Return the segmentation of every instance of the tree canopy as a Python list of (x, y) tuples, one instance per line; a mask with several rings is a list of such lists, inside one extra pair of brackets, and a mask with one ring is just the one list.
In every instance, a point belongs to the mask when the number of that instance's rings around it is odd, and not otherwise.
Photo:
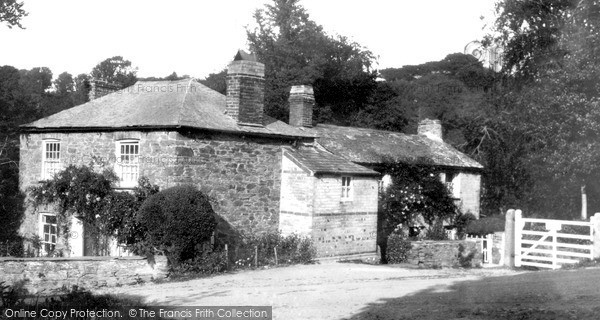
[(29, 14), (23, 9), (24, 2), (17, 2), (17, 0), (4, 0), (0, 2), (0, 22), (4, 22), (10, 28), (16, 26), (24, 30), (24, 28), (21, 24), (21, 20)]
[(92, 70), (90, 74), (92, 78), (105, 80), (106, 81), (119, 84), (123, 87), (127, 87), (133, 85), (137, 80), (137, 69), (132, 67), (131, 61), (125, 59), (121, 56), (113, 56), (115, 57), (108, 58), (97, 64)]
[(259, 60), (266, 62), (265, 79), (265, 110), (267, 114), (284, 121), (288, 118), (287, 100), (291, 86), (307, 84), (314, 86), (316, 103), (315, 114), (318, 116), (325, 111), (329, 110), (334, 122), (347, 123), (347, 114), (355, 114), (366, 105), (371, 94), (376, 88), (376, 73), (371, 69), (375, 57), (370, 51), (342, 36), (332, 36), (325, 33), (322, 26), (311, 20), (305, 9), (299, 4), (299, 0), (276, 0), (253, 13), (258, 27), (246, 29), (250, 48), (257, 56)]
[[(516, 199), (520, 207), (542, 215), (569, 218), (576, 217), (580, 208), (581, 190), (587, 188), (591, 206), (600, 206), (599, 162), (600, 144), (598, 139), (600, 124), (598, 98), (600, 83), (600, 61), (597, 54), (599, 46), (600, 2), (593, 0), (571, 1), (543, 1), (529, 2), (506, 0), (498, 3), (499, 17), (497, 21), (495, 39), (491, 34), (490, 39), (503, 44), (506, 52), (504, 74), (505, 80), (502, 89), (493, 101), (496, 111), (490, 118), (493, 123), (485, 148), (505, 150), (517, 172), (524, 172), (514, 190), (521, 190)], [(489, 162), (499, 164), (499, 156), (489, 154)], [(528, 177), (528, 182), (522, 181), (523, 177)]]

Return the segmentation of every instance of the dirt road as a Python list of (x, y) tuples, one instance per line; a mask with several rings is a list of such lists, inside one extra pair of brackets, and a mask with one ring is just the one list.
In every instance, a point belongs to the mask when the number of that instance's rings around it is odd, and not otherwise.
[(582, 269), (567, 271), (518, 272), (505, 269), (455, 269), (427, 270), (411, 269), (403, 267), (330, 262), (321, 264), (285, 267), (266, 270), (249, 271), (181, 282), (175, 282), (106, 289), (98, 292), (140, 297), (149, 305), (202, 306), (264, 305), (273, 307), (274, 319), (476, 319), (600, 319), (600, 269)]
[[(101, 293), (111, 293), (138, 296), (151, 305), (194, 306), (261, 305), (273, 306), (274, 319), (395, 319), (399, 318), (412, 319), (420, 316), (426, 319), (436, 319), (436, 313), (442, 312), (443, 319), (447, 319), (447, 310), (431, 304), (439, 302), (451, 303), (445, 307), (460, 308), (473, 308), (479, 303), (478, 296), (495, 292), (483, 292), (465, 287), (461, 283), (471, 283), (482, 289), (495, 285), (492, 279), (497, 279), (501, 282), (524, 275), (507, 269), (476, 269), (464, 270), (458, 269), (424, 270), (403, 268), (398, 266), (388, 266), (330, 262), (314, 265), (304, 265), (243, 272), (187, 281), (106, 289)], [(420, 296), (425, 296), (425, 301), (418, 300), (407, 304), (402, 299), (411, 301)], [(497, 299), (496, 295), (492, 295), (489, 299)], [(513, 290), (518, 290), (518, 282)], [(432, 307), (440, 310), (428, 309)]]

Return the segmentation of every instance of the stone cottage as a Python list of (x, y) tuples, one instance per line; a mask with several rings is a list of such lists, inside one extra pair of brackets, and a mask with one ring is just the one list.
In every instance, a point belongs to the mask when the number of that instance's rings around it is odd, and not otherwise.
[[(164, 188), (184, 184), (193, 184), (213, 198), (213, 209), (237, 230), (247, 233), (281, 230), (285, 235), (293, 232), (311, 235), (320, 256), (376, 252), (377, 207), (379, 183), (382, 177), (376, 165), (384, 155), (408, 157), (417, 156), (429, 157), (438, 164), (447, 166), (448, 174), (465, 209), (477, 214), (479, 209), (479, 165), (439, 139), (422, 135), (413, 136), (383, 131), (312, 124), (313, 92), (310, 86), (293, 86), (290, 95), (290, 123), (286, 124), (263, 114), (264, 66), (252, 56), (239, 52), (228, 67), (226, 96), (216, 92), (191, 79), (172, 81), (140, 81), (130, 87), (116, 91), (100, 82), (94, 82), (89, 102), (22, 126), (20, 141), (20, 186), (23, 191), (71, 164), (84, 165), (95, 164), (113, 168), (120, 180), (116, 188), (122, 190), (132, 189), (140, 176), (148, 177), (152, 183)], [(40, 235), (44, 246), (54, 246), (64, 240), (58, 229), (56, 213), (49, 207), (36, 210), (28, 208), (20, 232), (24, 236)], [(80, 221), (73, 217), (68, 255), (79, 256), (87, 253)]]

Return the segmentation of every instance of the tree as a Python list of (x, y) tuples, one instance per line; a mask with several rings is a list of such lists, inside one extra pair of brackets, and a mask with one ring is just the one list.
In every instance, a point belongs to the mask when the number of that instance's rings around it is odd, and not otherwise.
[(25, 89), (29, 93), (41, 94), (51, 87), (52, 83), (52, 79), (53, 75), (51, 70), (46, 67), (36, 67), (29, 70), (20, 70), (21, 76), (21, 84)]
[(110, 82), (119, 84), (124, 87), (132, 86), (137, 80), (136, 74), (138, 69), (132, 67), (130, 60), (126, 60), (121, 56), (113, 56), (115, 57), (108, 58), (96, 65), (92, 70), (90, 74), (93, 79), (101, 79)]
[(5, 22), (9, 28), (16, 26), (24, 30), (24, 28), (21, 24), (21, 20), (29, 14), (22, 8), (24, 4), (23, 2), (17, 2), (17, 0), (4, 0), (0, 2), (0, 22)]
[(75, 83), (73, 78), (72, 75), (67, 72), (62, 72), (57, 78), (54, 82), (54, 86), (58, 95), (63, 95), (63, 96), (71, 93), (74, 92), (75, 87)]
[[(19, 256), (22, 252), (21, 247), (22, 241), (18, 233), (22, 220), (24, 212), (23, 207), (24, 196), (19, 192), (18, 181), (18, 146), (13, 145), (14, 141), (6, 135), (0, 143), (0, 216), (3, 220), (3, 226), (0, 230), (0, 242), (11, 247), (7, 249), (11, 255)], [(4, 255), (6, 251), (2, 249), (0, 256)]]
[[(597, 29), (600, 24), (600, 4), (594, 0), (570, 1), (543, 1), (529, 2), (506, 0), (498, 3), (500, 17), (496, 24), (500, 34), (495, 40), (505, 44), (506, 60), (505, 76), (508, 80), (494, 102), (497, 109), (493, 130), (488, 130), (488, 142), (479, 145), (490, 150), (499, 145), (508, 147), (519, 154), (511, 156), (521, 175), (530, 177), (530, 182), (520, 197), (518, 207), (546, 216), (569, 218), (578, 216), (581, 189), (586, 189), (592, 206), (599, 206), (600, 186), (597, 182), (600, 175), (599, 165), (600, 147), (598, 140), (600, 121), (598, 106), (600, 67), (598, 56), (600, 37)], [(492, 161), (502, 163), (493, 157), (487, 157)]]
[(73, 95), (73, 105), (79, 105), (89, 101), (89, 92), (91, 88), (89, 83), (90, 77), (88, 74), (79, 74), (74, 80), (75, 91)]
[[(423, 118), (433, 118), (441, 120), (445, 133), (446, 141), (461, 149), (466, 140), (463, 128), (470, 122), (485, 116), (487, 100), (494, 86), (494, 72), (483, 67), (479, 61), (471, 56), (459, 53), (447, 55), (443, 60), (425, 63), (420, 65), (385, 69), (381, 71), (382, 76), (386, 79), (387, 87), (396, 94), (384, 94), (378, 98), (381, 102), (371, 103), (373, 114), (380, 119), (375, 118), (371, 126), (381, 129), (401, 130), (408, 133), (415, 132), (419, 120)], [(363, 121), (371, 121), (370, 114), (365, 112), (362, 116)], [(381, 95), (381, 91), (377, 90), (375, 96)]]
[(182, 76), (178, 76), (176, 72), (174, 72), (169, 75), (165, 77), (151, 77), (141, 78), (137, 80), (150, 81), (170, 81), (179, 80), (187, 78), (189, 78), (190, 77), (186, 75)]
[(413, 125), (417, 116), (415, 112), (414, 101), (412, 98), (412, 86), (405, 81), (387, 82), (377, 82), (377, 88), (371, 96), (366, 106), (358, 112), (352, 121), (352, 124), (361, 127), (365, 127), (391, 131), (405, 132), (409, 131), (409, 125)]
[(314, 86), (316, 103), (315, 113), (318, 118), (322, 110), (329, 109), (337, 122), (346, 123), (348, 114), (354, 114), (366, 105), (368, 98), (376, 87), (375, 79), (376, 73), (371, 70), (374, 57), (371, 52), (342, 36), (333, 37), (326, 34), (321, 26), (311, 20), (305, 9), (299, 4), (299, 0), (274, 0), (272, 4), (266, 5), (264, 9), (257, 10), (254, 15), (257, 25), (255, 29), (247, 29), (247, 34), (251, 49), (257, 56), (260, 61), (266, 61), (265, 78), (265, 112), (278, 119), (286, 121), (288, 117), (287, 100), (291, 85), (309, 84)]
[(226, 85), (227, 87), (226, 80), (227, 70), (225, 69), (217, 73), (212, 73), (208, 75), (205, 79), (201, 80), (199, 80), (200, 83), (216, 91), (223, 94), (226, 94)]
[(496, 10), (498, 17), (495, 23), (495, 33), (487, 37), (486, 43), (496, 43), (504, 48), (504, 72), (512, 73), (515, 78), (522, 80), (530, 80), (537, 75), (540, 70), (556, 67), (566, 53), (558, 44), (562, 30), (564, 30), (569, 12), (577, 6), (578, 0), (548, 0), (534, 1), (505, 0), (496, 2)]

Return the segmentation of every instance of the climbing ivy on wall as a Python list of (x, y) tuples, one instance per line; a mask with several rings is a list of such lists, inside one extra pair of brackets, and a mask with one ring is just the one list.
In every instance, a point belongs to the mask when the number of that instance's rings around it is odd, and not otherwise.
[(60, 234), (68, 241), (70, 218), (74, 216), (81, 220), (92, 244), (96, 255), (101, 255), (107, 252), (110, 236), (114, 236), (120, 244), (132, 245), (143, 237), (142, 232), (135, 220), (135, 214), (143, 201), (149, 196), (159, 191), (158, 187), (150, 184), (147, 178), (141, 178), (138, 186), (133, 193), (117, 192), (112, 188), (117, 179), (116, 174), (111, 170), (106, 169), (101, 172), (96, 171), (91, 167), (70, 165), (65, 169), (55, 174), (52, 179), (43, 181), (39, 185), (30, 187), (28, 191), (34, 207), (37, 208), (42, 205), (56, 205)]
[(442, 221), (455, 217), (459, 212), (447, 188), (439, 179), (440, 169), (433, 165), (429, 165), (426, 161), (402, 162), (386, 159), (380, 171), (391, 176), (392, 183), (380, 192), (378, 222), (378, 242), (384, 256), (388, 237), (399, 225), (408, 226), (420, 215), (431, 229), (426, 233), (431, 237), (440, 232)]

